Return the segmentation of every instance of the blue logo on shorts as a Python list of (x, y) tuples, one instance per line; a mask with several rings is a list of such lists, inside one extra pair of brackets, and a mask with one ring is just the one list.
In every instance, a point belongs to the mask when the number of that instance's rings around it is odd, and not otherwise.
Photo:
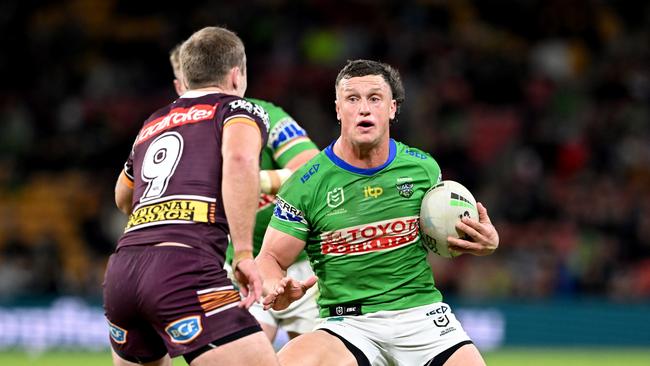
[(127, 331), (115, 325), (110, 322), (108, 322), (109, 326), (110, 337), (111, 337), (113, 341), (119, 344), (124, 344), (126, 341)]
[(192, 316), (180, 319), (168, 325), (165, 329), (166, 333), (170, 336), (172, 342), (177, 343), (187, 343), (195, 339), (202, 331), (200, 316)]

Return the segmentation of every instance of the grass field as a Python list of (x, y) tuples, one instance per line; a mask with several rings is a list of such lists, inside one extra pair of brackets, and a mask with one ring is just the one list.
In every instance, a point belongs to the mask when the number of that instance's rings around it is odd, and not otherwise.
[[(587, 349), (546, 349), (542, 348), (518, 349), (505, 349), (483, 353), (488, 365), (495, 366), (587, 366), (612, 366), (616, 365), (635, 366), (650, 366), (650, 348), (644, 349), (605, 349), (601, 348)], [(0, 365), (25, 366), (37, 365), (42, 366), (98, 366), (111, 364), (109, 353), (82, 353), (54, 352), (43, 354), (39, 356), (16, 352), (0, 352)], [(182, 358), (174, 359), (174, 365), (179, 366), (187, 365)]]

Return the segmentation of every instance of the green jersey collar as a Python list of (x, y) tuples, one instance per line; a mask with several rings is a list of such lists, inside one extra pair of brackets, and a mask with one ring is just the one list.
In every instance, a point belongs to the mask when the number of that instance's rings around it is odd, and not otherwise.
[(365, 169), (356, 167), (349, 164), (334, 154), (333, 147), (336, 141), (334, 141), (325, 149), (325, 153), (330, 160), (336, 165), (345, 170), (355, 173), (370, 176), (380, 171), (391, 163), (395, 158), (397, 149), (396, 142), (391, 138), (389, 141), (389, 155), (387, 161), (379, 167)]

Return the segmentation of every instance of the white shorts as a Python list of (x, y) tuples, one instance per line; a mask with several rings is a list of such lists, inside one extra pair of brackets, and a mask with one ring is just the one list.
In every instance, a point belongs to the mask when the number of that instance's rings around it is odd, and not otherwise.
[[(418, 365), (424, 365), (440, 353), (462, 342), (467, 342), (471, 341), (451, 310), (450, 306), (442, 302), (398, 311), (382, 311), (356, 316), (329, 317), (321, 319), (316, 329), (325, 329), (350, 343), (365, 355), (372, 366), (395, 365), (405, 366)], [(356, 350), (350, 349), (353, 354)]]
[[(264, 310), (262, 304), (255, 302), (248, 311), (260, 322), (283, 329), (287, 332), (305, 333), (314, 330), (316, 324), (319, 319), (319, 313), (316, 301), (319, 294), (317, 285), (313, 285), (302, 298), (294, 302), (287, 308), (281, 311), (269, 310)], [(287, 276), (301, 281), (305, 280), (314, 274), (308, 260), (293, 263), (287, 270)]]

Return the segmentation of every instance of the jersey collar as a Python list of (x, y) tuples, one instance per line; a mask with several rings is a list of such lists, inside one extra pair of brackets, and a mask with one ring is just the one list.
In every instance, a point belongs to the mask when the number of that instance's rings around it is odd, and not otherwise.
[(211, 94), (214, 94), (223, 93), (222, 91), (210, 90), (191, 90), (187, 91), (182, 95), (178, 98), (196, 98)]
[(378, 172), (390, 164), (395, 158), (397, 149), (395, 141), (391, 138), (389, 141), (389, 154), (388, 158), (386, 162), (380, 166), (372, 168), (365, 169), (356, 167), (349, 164), (336, 155), (333, 150), (333, 147), (336, 141), (335, 139), (325, 150), (325, 153), (327, 156), (334, 164), (343, 169), (355, 173), (370, 176)]

